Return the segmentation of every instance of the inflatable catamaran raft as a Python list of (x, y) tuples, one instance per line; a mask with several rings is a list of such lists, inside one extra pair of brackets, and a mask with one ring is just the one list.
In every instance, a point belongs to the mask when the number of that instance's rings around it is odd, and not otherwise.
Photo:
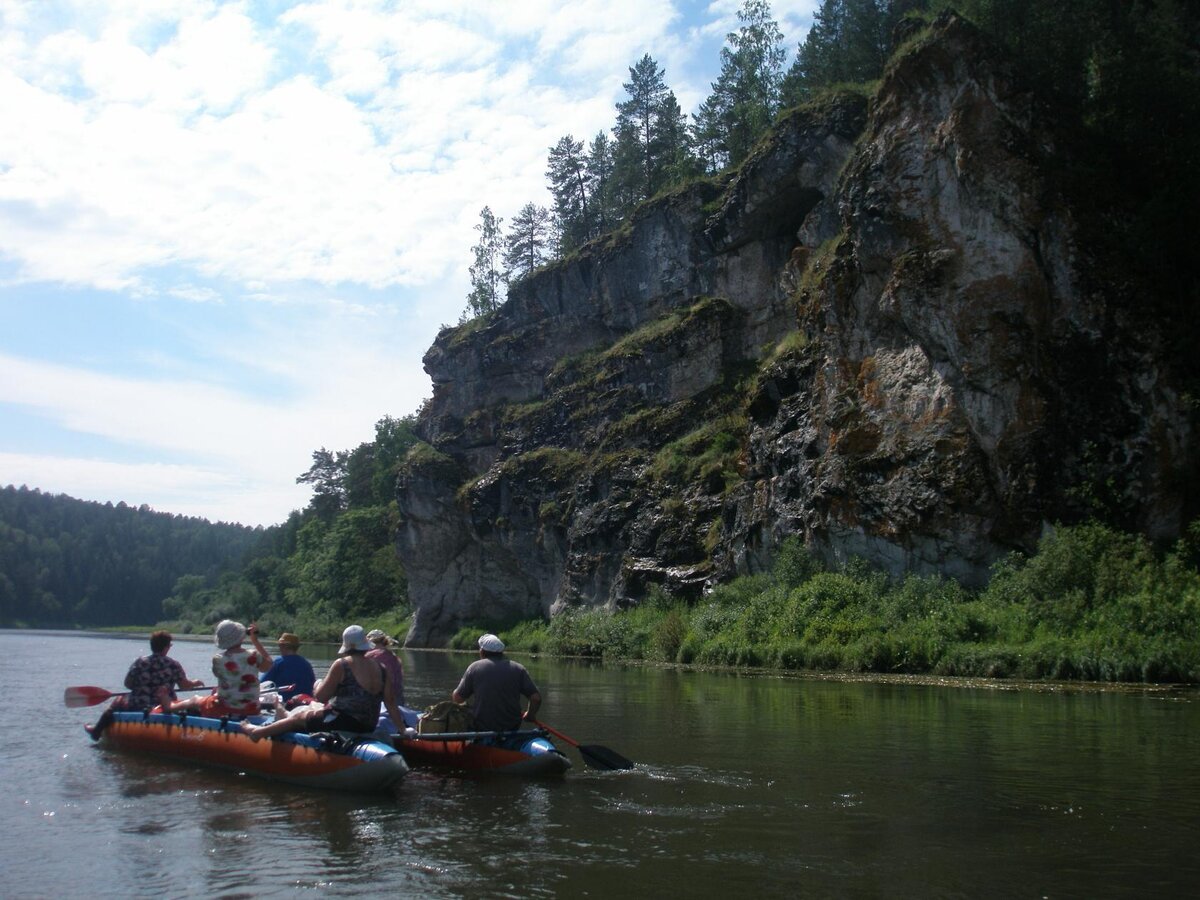
[[(246, 773), (291, 784), (357, 792), (375, 792), (389, 789), (407, 774), (408, 766), (402, 754), (386, 743), (364, 736), (350, 736), (339, 733), (321, 734), (290, 733), (255, 742), (234, 721), (174, 713), (116, 712), (102, 734), (100, 744), (115, 749), (145, 753)], [(249, 717), (250, 722), (268, 721), (259, 717)]]

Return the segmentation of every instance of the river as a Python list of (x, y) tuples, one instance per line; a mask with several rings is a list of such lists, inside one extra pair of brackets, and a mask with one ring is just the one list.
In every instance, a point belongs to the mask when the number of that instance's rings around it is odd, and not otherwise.
[[(441, 897), (1166, 897), (1192, 895), (1200, 880), (1197, 841), (1200, 836), (1200, 695), (1194, 690), (1102, 691), (979, 683), (973, 687), (704, 672), (521, 657), (546, 696), (541, 717), (579, 742), (609, 746), (639, 764), (627, 773), (590, 771), (568, 747), (576, 768), (559, 780), (462, 779), (412, 772), (392, 794), (368, 798), (295, 787), (97, 748), (82, 730), (104, 708), (66, 709), (63, 687), (90, 684), (118, 691), (131, 659), (148, 651), (145, 640), (80, 634), (0, 631), (0, 672), (7, 690), (0, 758), (5, 836), (0, 845), (0, 896), (223, 897), (362, 896)], [(405, 651), (403, 655), (409, 704), (424, 706), (448, 696), (469, 655)], [(193, 677), (207, 678), (212, 644), (179, 640), (171, 651)], [(323, 671), (331, 648), (304, 650)], [(38, 725), (17, 723), (19, 711)]]

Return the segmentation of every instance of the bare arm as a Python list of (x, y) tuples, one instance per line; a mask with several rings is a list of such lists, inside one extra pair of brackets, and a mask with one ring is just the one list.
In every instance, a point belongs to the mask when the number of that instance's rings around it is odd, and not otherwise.
[(257, 654), (258, 668), (260, 672), (265, 672), (269, 670), (273, 663), (273, 659), (261, 642), (256, 628), (249, 632), (252, 642)]
[(390, 718), (397, 731), (398, 734), (403, 735), (407, 727), (402, 714), (395, 700), (394, 689), (391, 682), (391, 679), (387, 677), (385, 672), (384, 685), (384, 704)]
[(325, 677), (319, 683), (315, 689), (314, 699), (325, 704), (335, 695), (337, 687), (342, 679), (342, 668), (344, 664), (342, 658), (334, 661)]
[(528, 706), (523, 718), (531, 721), (535, 719), (540, 707), (542, 700), (540, 693), (535, 692), (528, 697)]
[(452, 701), (456, 703), (462, 703), (469, 699), (473, 692), (473, 685), (468, 675), (470, 668), (468, 666), (468, 672), (464, 673), (459, 683), (452, 692), (451, 697)]

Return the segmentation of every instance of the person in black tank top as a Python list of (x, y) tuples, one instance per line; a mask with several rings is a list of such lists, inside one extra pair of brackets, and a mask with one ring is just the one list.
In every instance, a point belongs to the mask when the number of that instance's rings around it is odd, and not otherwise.
[(371, 648), (361, 626), (353, 625), (345, 629), (339, 657), (316, 688), (315, 699), (327, 705), (323, 708), (299, 713), (263, 726), (256, 726), (243, 722), (239, 728), (253, 740), (293, 731), (344, 731), (367, 733), (375, 731), (379, 712), (379, 703), (383, 703), (394, 725), (403, 733), (405, 724), (385, 669), (376, 661), (366, 659), (365, 652)]

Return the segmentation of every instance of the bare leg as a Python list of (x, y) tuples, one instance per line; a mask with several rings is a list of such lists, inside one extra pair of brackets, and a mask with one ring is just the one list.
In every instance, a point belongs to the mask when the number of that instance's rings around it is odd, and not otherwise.
[(301, 730), (304, 721), (298, 716), (290, 716), (265, 725), (257, 726), (244, 721), (239, 724), (239, 729), (254, 741), (292, 731)]
[(106, 727), (110, 724), (114, 717), (113, 709), (110, 705), (101, 715), (98, 721), (93, 725), (84, 727), (93, 741), (98, 741)]

